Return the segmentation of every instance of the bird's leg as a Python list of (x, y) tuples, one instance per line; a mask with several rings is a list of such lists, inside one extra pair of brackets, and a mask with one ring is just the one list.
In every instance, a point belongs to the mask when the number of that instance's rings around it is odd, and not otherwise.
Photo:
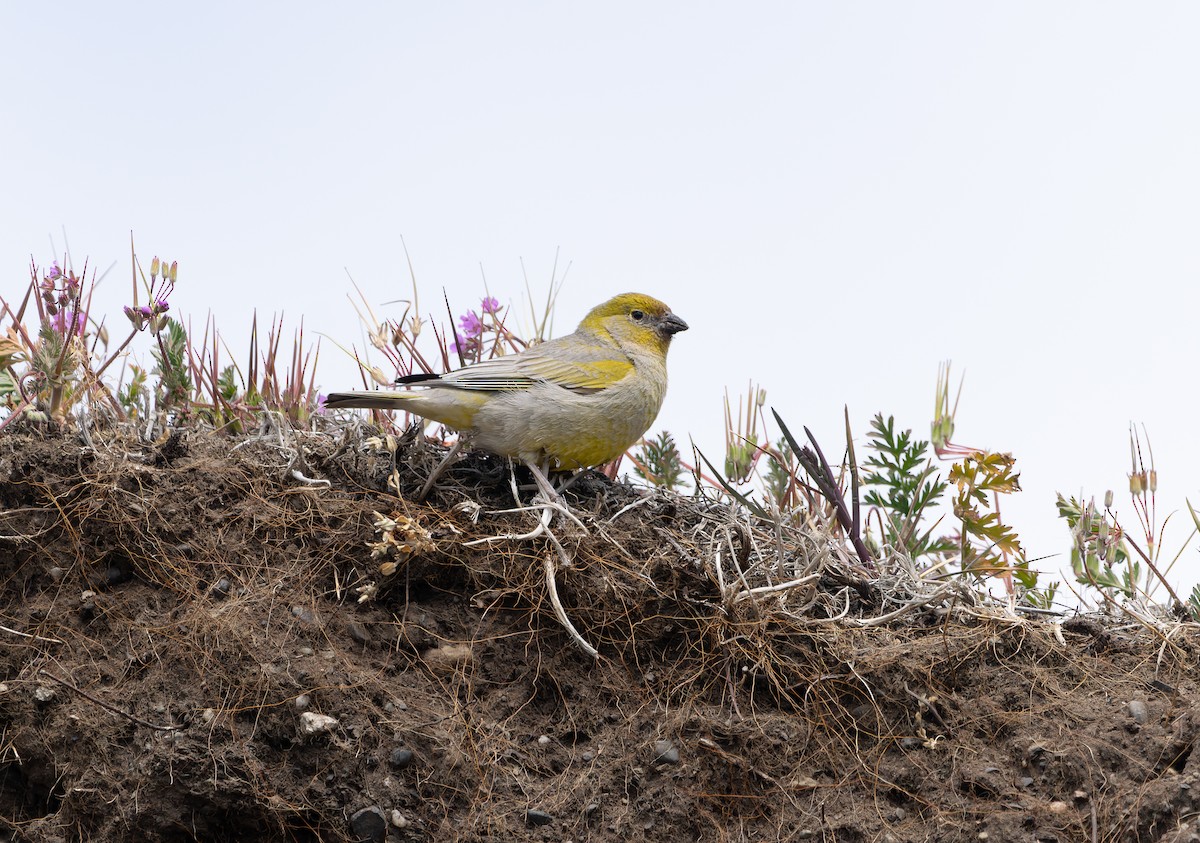
[(557, 491), (561, 495), (573, 486), (584, 474), (586, 470), (579, 470), (574, 472), (559, 486)]
[(508, 456), (507, 461), (509, 472), (510, 487), (514, 502), (517, 507), (521, 507), (521, 503), (515, 468), (512, 458)]
[(560, 501), (560, 496), (548, 478), (549, 461), (548, 457), (543, 463), (543, 467), (538, 465), (528, 458), (522, 458), (522, 462), (530, 469), (541, 493), (547, 503), (556, 503)]
[(452, 445), (446, 455), (431, 473), (416, 498), (417, 501), (422, 501), (432, 488), (437, 479), (448, 465), (457, 455), (464, 445), (463, 438), (460, 436)]

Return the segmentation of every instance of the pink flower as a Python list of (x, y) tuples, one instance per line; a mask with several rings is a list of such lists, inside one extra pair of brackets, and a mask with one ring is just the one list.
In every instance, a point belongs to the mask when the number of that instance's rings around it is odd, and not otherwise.
[(76, 313), (72, 319), (67, 310), (59, 310), (51, 319), (51, 324), (56, 333), (66, 336), (77, 335), (82, 336), (86, 327), (86, 317), (84, 313)]
[(481, 308), (484, 313), (494, 315), (501, 309), (501, 305), (497, 299), (489, 296), (483, 299), (481, 303)]
[(466, 338), (471, 339), (479, 337), (483, 331), (483, 325), (478, 315), (472, 310), (461, 316), (460, 319), (461, 332)]
[(476, 337), (468, 337), (466, 338), (461, 338), (460, 342), (451, 342), (448, 348), (451, 353), (460, 353), (468, 357), (473, 356), (478, 350), (480, 346), (480, 340)]

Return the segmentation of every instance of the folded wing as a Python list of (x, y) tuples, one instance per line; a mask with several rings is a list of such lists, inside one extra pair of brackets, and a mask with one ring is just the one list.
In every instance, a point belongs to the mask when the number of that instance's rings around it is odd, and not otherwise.
[(428, 387), (443, 386), (471, 390), (496, 391), (525, 390), (539, 383), (550, 383), (581, 394), (595, 393), (621, 380), (633, 371), (633, 363), (626, 358), (612, 359), (612, 349), (598, 348), (593, 352), (576, 350), (567, 360), (561, 349), (553, 349), (549, 342), (520, 354), (486, 360), (421, 384)]

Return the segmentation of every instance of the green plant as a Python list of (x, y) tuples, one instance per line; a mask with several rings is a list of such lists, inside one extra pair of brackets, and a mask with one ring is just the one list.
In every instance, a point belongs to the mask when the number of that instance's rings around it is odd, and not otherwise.
[(960, 564), (963, 571), (983, 576), (1004, 573), (1009, 569), (1009, 556), (1020, 558), (1023, 554), (1017, 534), (1012, 527), (1002, 522), (996, 500), (989, 501), (989, 495), (996, 496), (1020, 491), (1019, 476), (1014, 470), (1015, 460), (1010, 454), (976, 451), (952, 466), (947, 479), (957, 488), (952, 508), (961, 525), (959, 537)]
[(116, 398), (119, 404), (130, 419), (137, 420), (148, 410), (149, 392), (146, 387), (147, 373), (144, 368), (134, 364), (130, 366), (130, 377), (117, 389)]
[(188, 410), (192, 387), (192, 381), (187, 368), (188, 337), (184, 328), (177, 320), (167, 317), (157, 336), (157, 347), (150, 351), (156, 363), (155, 373), (160, 380), (156, 393), (158, 406), (161, 410), (181, 414)]
[[(953, 512), (960, 524), (957, 539), (960, 571), (980, 580), (996, 575), (1002, 579), (1010, 596), (1027, 605), (1049, 607), (1058, 585), (1041, 586), (1039, 573), (1030, 566), (1015, 530), (1003, 522), (1000, 513), (1000, 496), (1020, 492), (1019, 475), (1014, 469), (1016, 460), (1012, 455), (952, 443), (958, 399), (950, 406), (950, 365), (948, 361), (939, 367), (935, 398), (935, 414), (931, 426), (931, 440), (938, 457), (960, 457), (948, 473), (948, 482), (954, 485)], [(961, 380), (958, 395), (962, 390)]]
[(1113, 494), (1111, 490), (1106, 493), (1102, 512), (1092, 500), (1085, 505), (1079, 500), (1057, 495), (1059, 515), (1066, 520), (1072, 534), (1072, 567), (1075, 578), (1083, 586), (1096, 589), (1109, 602), (1132, 599), (1140, 595), (1150, 597), (1160, 585), (1168, 592), (1171, 606), (1178, 615), (1198, 618), (1190, 596), (1185, 603), (1170, 585), (1167, 575), (1200, 529), (1200, 519), (1187, 501), (1196, 529), (1191, 530), (1170, 563), (1163, 567), (1161, 539), (1170, 515), (1159, 527), (1156, 512), (1156, 496), (1158, 480), (1148, 436), (1145, 450), (1149, 457), (1149, 465), (1143, 457), (1142, 438), (1131, 425), (1130, 438), (1131, 469), (1128, 478), (1132, 505), (1137, 516), (1145, 548), (1123, 528), (1112, 508)]
[(1074, 497), (1064, 498), (1060, 493), (1056, 497), (1056, 504), (1060, 517), (1065, 519), (1072, 535), (1071, 563), (1074, 576), (1080, 584), (1098, 589), (1108, 599), (1114, 599), (1118, 593), (1125, 598), (1133, 597), (1141, 575), (1140, 563), (1129, 554), (1122, 530), (1110, 517), (1111, 491), (1107, 495), (1104, 511), (1100, 511), (1091, 499), (1085, 504)]
[(655, 486), (674, 490), (682, 487), (684, 468), (679, 451), (673, 438), (669, 432), (663, 431), (656, 439), (644, 439), (633, 458), (634, 470), (638, 476)]
[(896, 432), (893, 416), (885, 419), (878, 413), (872, 420), (867, 446), (874, 452), (864, 462), (863, 486), (870, 487), (863, 500), (866, 504), (876, 507), (882, 513), (881, 530), (883, 543), (903, 549), (910, 558), (937, 557), (953, 552), (956, 543), (949, 537), (932, 535), (940, 520), (921, 533), (920, 528), (929, 508), (935, 506), (949, 485), (938, 473), (931, 459), (927, 457), (928, 441), (913, 439), (911, 429)]
[(999, 510), (999, 495), (1020, 492), (1019, 475), (1014, 471), (1015, 459), (1009, 454), (978, 451), (952, 466), (948, 479), (957, 489), (952, 509), (962, 525), (959, 535), (960, 570), (980, 579), (996, 575), (1003, 579), (1010, 593), (1022, 603), (1043, 608), (1051, 606), (1058, 584), (1040, 585), (1040, 573), (1030, 566), (1015, 530), (1002, 521)]
[(724, 477), (736, 485), (748, 483), (754, 475), (758, 461), (765, 452), (759, 445), (758, 426), (762, 408), (766, 399), (766, 391), (750, 383), (745, 398), (739, 397), (736, 417), (732, 412), (731, 402), (727, 391), (724, 398), (726, 453), (724, 467)]
[(775, 502), (780, 511), (790, 512), (800, 504), (802, 484), (798, 481), (799, 463), (795, 453), (785, 437), (780, 437), (771, 451), (763, 481), (765, 495)]

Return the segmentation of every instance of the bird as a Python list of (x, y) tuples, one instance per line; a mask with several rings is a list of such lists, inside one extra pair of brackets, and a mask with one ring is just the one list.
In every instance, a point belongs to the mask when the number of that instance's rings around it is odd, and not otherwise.
[(552, 470), (567, 471), (604, 464), (617, 458), (640, 439), (661, 410), (668, 384), (666, 357), (674, 335), (689, 328), (664, 302), (642, 293), (622, 293), (591, 309), (573, 333), (534, 345), (516, 354), (491, 358), (445, 374), (413, 374), (396, 379), (406, 390), (335, 392), (326, 396), (325, 408), (361, 408), (405, 411), (460, 431), (460, 438), (428, 480), (417, 499), (427, 494), (438, 474), (463, 445), (519, 461), (530, 468), (544, 497), (557, 497), (547, 473)]

